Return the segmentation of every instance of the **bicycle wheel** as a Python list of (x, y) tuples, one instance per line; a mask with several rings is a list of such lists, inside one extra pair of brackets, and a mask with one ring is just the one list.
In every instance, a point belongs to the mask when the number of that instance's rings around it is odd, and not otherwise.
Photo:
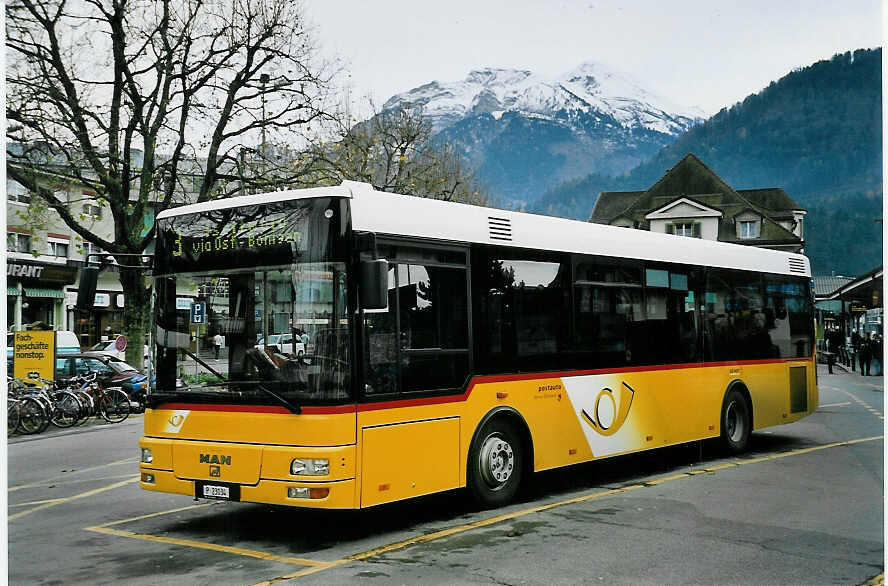
[(55, 402), (52, 420), (52, 424), (60, 428), (67, 428), (76, 424), (81, 415), (80, 404), (77, 398), (73, 393), (67, 392), (61, 392)]
[(7, 403), (7, 436), (10, 436), (16, 432), (20, 422), (20, 403), (17, 399), (8, 398)]
[(99, 412), (106, 421), (113, 423), (117, 423), (121, 422), (127, 418), (130, 412), (130, 408), (129, 399), (123, 391), (117, 388), (112, 388), (104, 391), (99, 403)]
[(48, 419), (46, 412), (40, 402), (31, 397), (27, 397), (20, 400), (20, 418), (19, 429), (26, 434), (33, 434), (41, 431), (46, 428), (44, 425)]
[(80, 403), (81, 409), (81, 418), (79, 422), (81, 424), (85, 424), (91, 416), (95, 415), (95, 402), (92, 396), (81, 390), (73, 391)]
[(71, 391), (80, 403), (80, 423), (83, 423), (93, 415), (96, 404), (91, 395), (85, 391), (75, 390), (77, 391)]

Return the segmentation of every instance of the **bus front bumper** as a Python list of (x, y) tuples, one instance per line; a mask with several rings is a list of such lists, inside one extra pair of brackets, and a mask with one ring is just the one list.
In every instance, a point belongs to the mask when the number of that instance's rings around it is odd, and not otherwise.
[[(264, 503), (302, 507), (338, 509), (349, 509), (356, 508), (355, 497), (355, 479), (347, 479), (325, 482), (286, 481), (267, 479), (260, 479), (256, 485), (237, 485), (238, 498), (218, 498), (213, 500), (236, 500), (242, 502)], [(194, 480), (177, 478), (173, 471), (153, 469), (141, 464), (140, 469), (140, 487), (145, 490), (186, 495), (197, 497), (198, 486), (219, 484), (226, 485), (226, 483), (215, 483), (209, 480)], [(308, 489), (298, 491), (292, 489)], [(234, 490), (228, 494), (236, 494)]]

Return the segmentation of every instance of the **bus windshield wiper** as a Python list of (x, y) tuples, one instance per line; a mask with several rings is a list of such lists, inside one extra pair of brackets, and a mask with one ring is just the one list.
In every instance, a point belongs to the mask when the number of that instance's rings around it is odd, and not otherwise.
[(202, 366), (210, 371), (214, 375), (220, 379), (220, 380), (225, 381), (225, 377), (214, 369), (208, 364), (202, 360), (195, 354), (189, 350), (185, 348), (180, 348), (184, 353), (191, 357), (196, 361)]
[(255, 387), (264, 392), (275, 399), (283, 406), (295, 414), (301, 414), (301, 406), (292, 404), (287, 400), (270, 389), (266, 387), (259, 383), (256, 383)]

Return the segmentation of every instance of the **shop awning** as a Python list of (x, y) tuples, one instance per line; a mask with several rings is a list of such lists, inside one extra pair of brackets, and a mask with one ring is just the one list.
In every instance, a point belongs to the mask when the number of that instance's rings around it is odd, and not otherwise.
[(19, 296), (19, 291), (17, 287), (12, 287), (8, 286), (7, 289), (7, 296)]
[(52, 298), (65, 299), (64, 291), (60, 290), (40, 288), (31, 288), (25, 287), (24, 292), (26, 297), (39, 298)]

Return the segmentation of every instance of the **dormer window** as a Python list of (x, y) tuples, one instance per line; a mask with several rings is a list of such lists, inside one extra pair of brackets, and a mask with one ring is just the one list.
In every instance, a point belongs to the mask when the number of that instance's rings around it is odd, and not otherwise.
[(758, 226), (758, 221), (754, 220), (747, 220), (738, 222), (738, 237), (742, 239), (753, 239), (759, 237)]
[(666, 225), (666, 229), (667, 233), (682, 236), (698, 238), (701, 238), (701, 226), (700, 222), (691, 222), (673, 222)]

